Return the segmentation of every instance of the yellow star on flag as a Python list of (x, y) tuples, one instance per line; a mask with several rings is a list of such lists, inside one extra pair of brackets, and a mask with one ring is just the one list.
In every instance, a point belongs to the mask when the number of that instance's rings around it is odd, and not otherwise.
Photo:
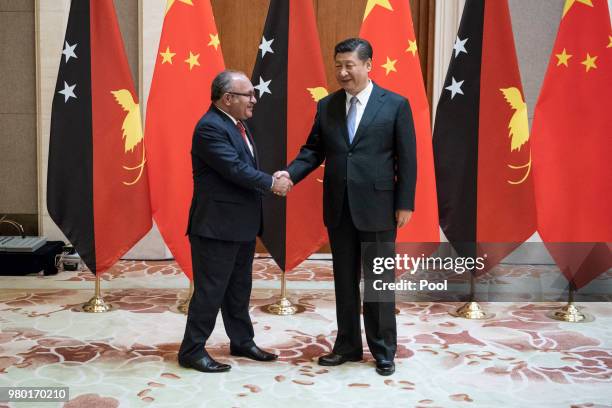
[(612, 35), (610, 35), (609, 38), (609, 43), (606, 48), (612, 48)]
[(365, 9), (364, 16), (363, 20), (366, 21), (365, 20), (368, 16), (374, 7), (379, 6), (380, 6), (391, 11), (393, 11), (393, 9), (390, 3), (390, 0), (367, 0), (366, 8)]
[(564, 65), (567, 67), (568, 67), (568, 60), (573, 56), (571, 55), (566, 53), (566, 49), (564, 48), (562, 52), (563, 53), (557, 54), (554, 55), (558, 58), (557, 66)]
[(396, 72), (397, 72), (395, 65), (397, 61), (397, 59), (395, 60), (391, 60), (388, 56), (385, 64), (381, 65), (386, 71), (386, 75), (388, 75), (391, 71)]
[(190, 54), (189, 58), (184, 61), (184, 62), (188, 63), (190, 67), (189, 66), (190, 72), (194, 66), (200, 66), (200, 64), (198, 60), (200, 55), (201, 54), (198, 54), (194, 55), (190, 50)]
[(593, 7), (592, 0), (566, 0), (563, 11), (563, 15), (562, 15), (564, 18), (568, 11), (572, 8), (575, 3), (581, 3), (588, 6)]
[(217, 50), (220, 43), (219, 37), (218, 33), (216, 34), (209, 34), (211, 40), (210, 41), (207, 45), (210, 46), (212, 46)]
[(586, 72), (587, 72), (592, 68), (597, 68), (595, 62), (598, 57), (596, 56), (591, 57), (589, 53), (588, 52), (585, 60), (580, 63), (586, 66)]
[(410, 40), (409, 41), (409, 47), (404, 51), (409, 52), (411, 52), (413, 56), (416, 56), (417, 49), (417, 45), (416, 41)]
[(172, 53), (169, 48), (169, 46), (168, 45), (166, 49), (164, 52), (160, 52), (161, 57), (162, 55), (163, 61), (162, 59), (162, 64), (167, 63), (167, 62), (171, 64), (173, 63), (172, 59), (176, 54), (177, 53)]
[[(171, 0), (167, 0), (167, 4), (165, 14), (167, 14), (177, 0)], [(192, 0), (178, 0), (180, 2), (188, 5), (193, 6)]]

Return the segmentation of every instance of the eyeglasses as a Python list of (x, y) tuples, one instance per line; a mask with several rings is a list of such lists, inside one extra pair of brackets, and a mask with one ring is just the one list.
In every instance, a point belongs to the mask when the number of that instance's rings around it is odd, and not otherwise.
[(256, 96), (254, 92), (250, 93), (246, 93), (232, 92), (226, 92), (231, 95), (244, 96), (250, 98), (248, 99), (255, 98), (256, 98)]

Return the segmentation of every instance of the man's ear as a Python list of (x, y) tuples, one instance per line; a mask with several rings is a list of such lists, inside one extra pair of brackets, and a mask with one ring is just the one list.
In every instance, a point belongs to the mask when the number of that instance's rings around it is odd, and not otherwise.
[(226, 94), (223, 94), (221, 101), (223, 105), (228, 106), (230, 106), (231, 102), (231, 95), (228, 93), (224, 93)]
[(372, 60), (370, 57), (366, 62), (366, 68), (368, 72), (370, 72), (372, 68)]

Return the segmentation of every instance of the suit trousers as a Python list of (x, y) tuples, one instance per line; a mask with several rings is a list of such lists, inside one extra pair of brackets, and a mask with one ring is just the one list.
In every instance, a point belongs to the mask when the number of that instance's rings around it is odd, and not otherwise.
[[(333, 259), (333, 267), (336, 303), (336, 314), (338, 330), (333, 352), (343, 355), (361, 355), (363, 351), (360, 322), (361, 299), (359, 286), (362, 274), (362, 261), (364, 266), (364, 293), (363, 312), (366, 337), (369, 349), (375, 359), (393, 361), (397, 348), (397, 334), (395, 312), (395, 299), (388, 292), (379, 294), (371, 289), (372, 282), (376, 280), (387, 282), (394, 282), (394, 271), (389, 271), (381, 275), (374, 275), (372, 268), (373, 256), (395, 257), (395, 249), (396, 229), (375, 232), (358, 230), (353, 223), (348, 202), (348, 198), (345, 194), (340, 224), (334, 228), (328, 228), (328, 232)], [(363, 252), (362, 247), (370, 247), (374, 242), (376, 250)]]
[(224, 326), (232, 346), (239, 347), (249, 347), (253, 344), (254, 331), (249, 313), (249, 304), (252, 285), (252, 266), (255, 248), (255, 240), (244, 242), (232, 242), (206, 238), (195, 235), (190, 235), (193, 270), (194, 291), (190, 302), (184, 337), (179, 352), (179, 358), (185, 360), (197, 360), (203, 357), (205, 344), (214, 327), (219, 310), (221, 310)]

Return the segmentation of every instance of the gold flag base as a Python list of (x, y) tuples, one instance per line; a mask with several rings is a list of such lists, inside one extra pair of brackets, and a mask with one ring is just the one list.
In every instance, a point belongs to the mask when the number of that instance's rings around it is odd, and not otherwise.
[(588, 314), (583, 313), (571, 302), (563, 307), (557, 310), (547, 313), (547, 317), (560, 321), (574, 323), (585, 323), (594, 321), (596, 319), (594, 317)]
[(288, 315), (292, 315), (301, 313), (305, 311), (305, 307), (299, 304), (293, 304), (286, 296), (286, 275), (285, 271), (282, 271), (281, 278), (281, 290), (280, 299), (275, 303), (261, 306), (260, 310), (268, 314), (281, 315), (285, 316)]
[(449, 312), (450, 315), (454, 317), (459, 317), (467, 319), (477, 320), (481, 320), (493, 318), (496, 314), (485, 312), (479, 304), (479, 302), (471, 301), (466, 303), (462, 306), (458, 308), (454, 311)]
[(82, 305), (81, 310), (88, 313), (103, 313), (108, 312), (113, 310), (113, 305), (109, 303), (106, 303), (104, 299), (100, 296), (96, 295), (87, 302)]
[(305, 311), (305, 307), (299, 304), (293, 304), (290, 300), (285, 297), (281, 297), (278, 302), (262, 306), (261, 309), (265, 313), (277, 315), (292, 315), (301, 313)]
[(81, 306), (80, 311), (88, 313), (103, 313), (108, 312), (113, 310), (113, 305), (105, 301), (101, 295), (100, 290), (100, 278), (99, 274), (96, 274), (95, 286), (95, 290), (94, 295), (89, 301), (85, 303)]

